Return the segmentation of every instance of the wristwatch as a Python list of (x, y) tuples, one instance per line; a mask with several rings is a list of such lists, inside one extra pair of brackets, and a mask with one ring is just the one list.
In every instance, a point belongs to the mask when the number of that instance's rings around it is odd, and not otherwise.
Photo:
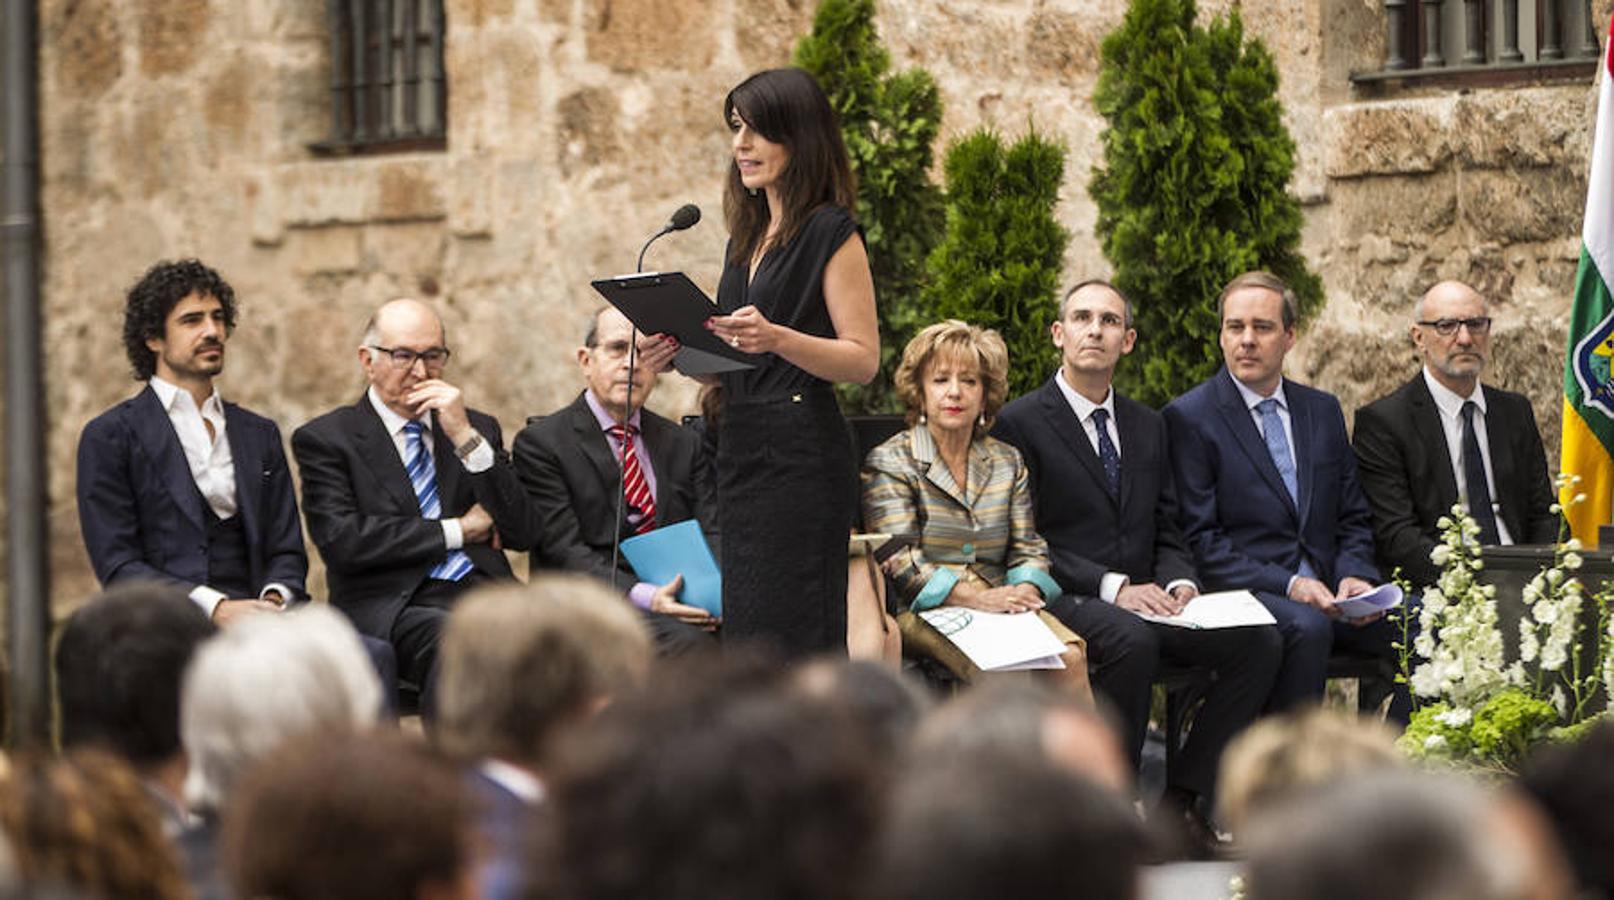
[(473, 436), (463, 443), (455, 448), (455, 454), (462, 462), (466, 461), (470, 456), (484, 444), (484, 439), (480, 433), (474, 433)]

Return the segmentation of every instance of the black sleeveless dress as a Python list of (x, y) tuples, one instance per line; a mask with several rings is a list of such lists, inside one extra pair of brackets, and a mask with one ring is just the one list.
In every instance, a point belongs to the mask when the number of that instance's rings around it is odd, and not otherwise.
[[(847, 537), (855, 516), (856, 468), (848, 430), (831, 385), (771, 353), (757, 356), (757, 368), (723, 375), (724, 403), (717, 450), (716, 480), (721, 532), (723, 591), (723, 638), (726, 646), (747, 642), (764, 643), (791, 658), (823, 653), (846, 654)], [(726, 265), (718, 287), (718, 305), (725, 313), (752, 304), (770, 321), (822, 338), (836, 335), (823, 295), (824, 269), (833, 254), (860, 230), (847, 210), (829, 205), (813, 213), (793, 242), (766, 254), (749, 284), (746, 265)]]

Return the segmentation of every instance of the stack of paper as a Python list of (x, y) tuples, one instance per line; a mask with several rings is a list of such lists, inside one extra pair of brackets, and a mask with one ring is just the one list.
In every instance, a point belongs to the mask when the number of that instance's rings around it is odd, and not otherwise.
[(1061, 669), (1065, 667), (1059, 657), (1067, 648), (1035, 613), (995, 613), (947, 605), (917, 613), (950, 640), (983, 671), (1010, 671), (1030, 669)]
[(1387, 583), (1366, 593), (1334, 602), (1334, 607), (1345, 618), (1349, 620), (1365, 618), (1387, 611), (1401, 605), (1403, 601), (1403, 590), (1393, 583)]
[(1213, 629), (1276, 624), (1274, 617), (1249, 590), (1238, 590), (1199, 595), (1189, 601), (1178, 615), (1169, 617), (1143, 613), (1138, 614), (1149, 621), (1193, 629)]
[(721, 576), (714, 557), (696, 520), (692, 519), (655, 529), (622, 542), (620, 548), (640, 580), (660, 585), (670, 582), (675, 576), (682, 575), (684, 580), (678, 599), (682, 603), (703, 609), (715, 616), (721, 617)]

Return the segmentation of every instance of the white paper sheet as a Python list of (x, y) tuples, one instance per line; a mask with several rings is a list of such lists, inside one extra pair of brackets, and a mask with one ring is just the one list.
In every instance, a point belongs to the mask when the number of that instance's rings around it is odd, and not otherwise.
[(1003, 671), (1038, 668), (1065, 668), (1058, 658), (1067, 648), (1035, 613), (994, 613), (946, 605), (917, 613), (949, 639), (983, 671)]
[(1335, 607), (1345, 619), (1356, 619), (1365, 618), (1398, 607), (1403, 601), (1403, 590), (1393, 583), (1386, 583), (1366, 593), (1335, 602)]
[(1139, 613), (1145, 620), (1192, 629), (1212, 629), (1276, 624), (1274, 617), (1249, 590), (1237, 590), (1198, 595), (1192, 599), (1177, 616), (1170, 617)]

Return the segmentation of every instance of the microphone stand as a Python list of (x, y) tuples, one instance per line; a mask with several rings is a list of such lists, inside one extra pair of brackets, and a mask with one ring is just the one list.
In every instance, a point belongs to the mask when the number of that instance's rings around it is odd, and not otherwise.
[[(636, 436), (627, 429), (631, 426), (624, 420), (623, 449), (618, 453), (619, 475), (619, 488), (614, 519), (614, 534), (612, 560), (612, 590), (620, 590), (617, 580), (620, 574), (620, 548), (625, 520), (626, 492), (625, 454)], [(637, 358), (637, 339), (639, 332), (630, 320), (630, 334), (628, 352), (628, 373), (627, 394), (625, 408), (630, 411), (627, 416), (631, 419), (632, 400), (636, 374)], [(639, 251), (635, 273), (642, 273), (645, 255), (650, 245), (663, 236), (676, 229), (669, 223), (648, 239)]]

